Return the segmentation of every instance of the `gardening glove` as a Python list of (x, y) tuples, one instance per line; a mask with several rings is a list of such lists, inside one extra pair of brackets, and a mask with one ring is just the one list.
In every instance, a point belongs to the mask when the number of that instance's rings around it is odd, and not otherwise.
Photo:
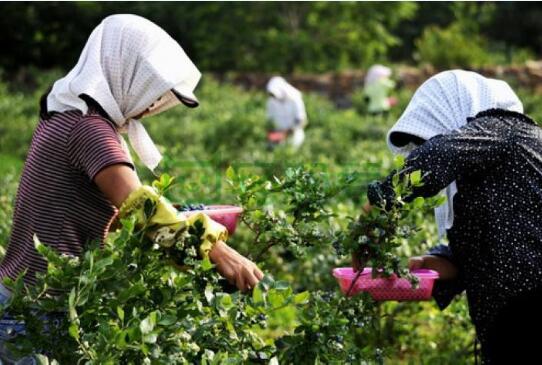
[(203, 213), (200, 212), (195, 214), (191, 215), (187, 218), (188, 224), (189, 227), (194, 225), (197, 222), (201, 222), (204, 228), (203, 233), (201, 237), (202, 242), (199, 248), (199, 252), (201, 257), (207, 258), (210, 252), (218, 241), (226, 241), (228, 237), (228, 232), (226, 228), (222, 225), (212, 220), (210, 217)]
[[(150, 237), (157, 243), (165, 247), (172, 247), (181, 234), (186, 234), (189, 228), (193, 226), (198, 222), (202, 223), (203, 231), (201, 238), (202, 242), (199, 248), (199, 253), (202, 258), (206, 258), (216, 242), (227, 240), (227, 232), (226, 228), (210, 219), (207, 215), (200, 213), (195, 214), (188, 217), (180, 213), (162, 196), (157, 193), (154, 188), (147, 186), (143, 186), (132, 192), (122, 205), (119, 211), (119, 217), (124, 218), (133, 214), (136, 218), (136, 224), (140, 226), (146, 225), (155, 229), (150, 232)], [(145, 206), (147, 201), (153, 202), (154, 207), (151, 217), (146, 218)]]

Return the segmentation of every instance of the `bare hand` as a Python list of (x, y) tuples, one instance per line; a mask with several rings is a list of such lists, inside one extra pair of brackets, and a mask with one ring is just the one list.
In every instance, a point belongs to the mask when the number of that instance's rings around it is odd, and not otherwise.
[(409, 260), (408, 264), (409, 270), (416, 270), (425, 268), (424, 265), (424, 257), (422, 256), (419, 256), (415, 257), (411, 257)]
[(365, 267), (370, 258), (370, 255), (366, 248), (361, 252), (353, 252), (352, 255), (352, 266), (355, 272), (356, 271), (363, 270)]
[(363, 213), (368, 214), (370, 213), (373, 207), (369, 202), (366, 202), (362, 207), (362, 209)]
[(421, 256), (413, 257), (409, 259), (409, 270), (424, 269), (430, 269), (439, 272), (439, 279), (444, 280), (450, 280), (456, 278), (458, 274), (458, 268), (451, 262), (447, 259), (442, 257), (430, 255)]
[(232, 284), (236, 285), (239, 290), (246, 291), (254, 288), (257, 284), (264, 276), (261, 270), (254, 263), (243, 256), (224, 242), (220, 241), (215, 244), (209, 255), (210, 259), (216, 266), (218, 272)]
[(359, 257), (360, 256), (355, 253), (352, 253), (352, 266), (355, 272), (356, 272), (364, 268), (364, 263), (362, 263)]

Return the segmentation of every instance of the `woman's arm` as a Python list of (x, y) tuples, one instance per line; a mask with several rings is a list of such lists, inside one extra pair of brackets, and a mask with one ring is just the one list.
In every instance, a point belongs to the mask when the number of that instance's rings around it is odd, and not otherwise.
[(439, 278), (434, 285), (432, 295), (440, 309), (443, 310), (450, 304), (455, 297), (463, 292), (466, 287), (464, 274), (461, 270), (449, 246), (444, 244), (440, 244), (428, 250), (430, 251), (423, 257), (423, 262), (418, 258), (412, 258), (409, 262), (409, 266), (415, 268), (419, 265), (426, 268), (432, 269), (439, 272)]
[[(465, 290), (465, 283), (464, 278), (458, 267), (452, 262), (453, 258), (447, 246), (443, 245), (439, 245), (431, 250), (428, 255), (410, 258), (409, 263), (409, 267), (411, 270), (424, 268), (434, 270), (439, 273), (439, 280), (436, 281), (433, 287), (432, 295), (440, 309), (443, 310), (451, 303), (454, 298)], [(437, 252), (434, 254), (431, 252)]]
[[(444, 188), (459, 177), (479, 174), (492, 168), (502, 162), (510, 152), (512, 147), (514, 128), (504, 120), (493, 118), (482, 118), (471, 122), (465, 126), (448, 134), (435, 136), (411, 152), (406, 161), (404, 168), (398, 173), (402, 175), (416, 171), (421, 171), (423, 185), (414, 188), (411, 195), (404, 200), (409, 201), (419, 196), (428, 197), (436, 195)], [(368, 197), (371, 204), (381, 205), (384, 201), (389, 204), (393, 199), (394, 195), (392, 182), (395, 171), (381, 182), (371, 184), (368, 191)]]
[(129, 166), (122, 164), (116, 164), (107, 167), (100, 171), (95, 177), (94, 181), (100, 190), (110, 202), (118, 208), (119, 208), (129, 195), (140, 187), (141, 187), (141, 183), (135, 171)]
[[(208, 256), (216, 266), (219, 273), (229, 281), (237, 286), (240, 290), (245, 291), (254, 287), (264, 276), (262, 272), (254, 263), (243, 256), (223, 242), (219, 241), (213, 247)], [(100, 171), (96, 176), (94, 180), (98, 187), (112, 204), (119, 208), (132, 192), (141, 187), (141, 183), (135, 171), (129, 166), (122, 164), (116, 164), (107, 167)]]
[(449, 260), (445, 258), (433, 255), (426, 255), (422, 256), (413, 257), (409, 259), (409, 270), (424, 269), (428, 269), (433, 270), (439, 273), (439, 280), (452, 280), (457, 278), (458, 274), (458, 268)]

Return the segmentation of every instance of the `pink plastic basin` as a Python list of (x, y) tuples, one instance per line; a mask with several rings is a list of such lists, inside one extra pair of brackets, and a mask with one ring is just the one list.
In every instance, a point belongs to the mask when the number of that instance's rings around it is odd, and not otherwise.
[(270, 131), (272, 132), (268, 132), (267, 137), (269, 142), (279, 143), (285, 140), (288, 136), (287, 132), (283, 131)]
[[(424, 269), (414, 270), (411, 273), (419, 278), (419, 285), (415, 289), (407, 279), (395, 277), (385, 278), (372, 278), (372, 268), (365, 268), (356, 281), (350, 295), (358, 294), (361, 292), (368, 292), (375, 301), (422, 301), (431, 299), (434, 282), (439, 276), (436, 271)], [(355, 278), (357, 274), (351, 267), (344, 268), (334, 268), (333, 275), (337, 280), (343, 293), (347, 294), (352, 282)]]
[(192, 215), (192, 214), (201, 212), (209, 216), (210, 218), (226, 227), (228, 231), (229, 235), (233, 235), (236, 229), (238, 219), (243, 210), (241, 207), (234, 206), (228, 205), (211, 205), (205, 207), (208, 209), (202, 210), (195, 210), (191, 211), (183, 212), (183, 214)]

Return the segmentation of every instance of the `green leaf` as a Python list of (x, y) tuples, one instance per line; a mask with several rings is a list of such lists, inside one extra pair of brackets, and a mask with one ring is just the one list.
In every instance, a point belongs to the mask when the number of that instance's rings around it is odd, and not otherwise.
[(234, 168), (231, 166), (229, 166), (226, 171), (226, 175), (227, 179), (233, 182), (234, 180), (235, 182), (236, 174)]
[(124, 311), (122, 308), (123, 307), (117, 306), (117, 314), (120, 320), (123, 321), (124, 321), (125, 316), (125, 312)]
[(410, 174), (410, 182), (412, 186), (419, 186), (421, 182), (421, 172), (422, 171), (418, 170), (411, 173)]
[(402, 155), (397, 155), (394, 159), (393, 164), (395, 169), (400, 169), (404, 166), (405, 162), (405, 157)]
[(124, 348), (126, 345), (127, 344), (126, 339), (128, 334), (127, 331), (121, 331), (116, 335), (115, 340), (115, 344), (120, 348)]
[(275, 286), (275, 280), (273, 280), (273, 277), (269, 275), (265, 275), (262, 280), (258, 283), (258, 286), (262, 287), (263, 290), (266, 291)]
[(157, 189), (160, 194), (162, 194), (168, 190), (172, 185), (174, 181), (174, 178), (167, 174), (162, 174), (158, 180), (153, 181), (152, 186), (156, 189)]
[(233, 305), (233, 301), (231, 295), (227, 294), (224, 294), (220, 299), (220, 306), (226, 309), (231, 307)]
[(70, 336), (77, 340), (79, 339), (79, 329), (76, 323), (71, 323), (69, 327), (68, 331), (70, 335)]
[(268, 300), (270, 304), (274, 309), (283, 305), (285, 301), (283, 295), (275, 289), (271, 289), (268, 293)]
[(214, 291), (212, 286), (211, 285), (207, 285), (204, 292), (205, 297), (208, 303), (211, 304), (214, 298)]
[(447, 201), (447, 197), (445, 195), (441, 195), (437, 197), (436, 197), (434, 202), (435, 206), (439, 206), (443, 204)]
[(36, 365), (50, 365), (57, 363), (54, 359), (51, 363), (49, 360), (45, 355), (39, 354), (34, 354), (33, 357), (36, 361)]
[(310, 298), (310, 293), (307, 291), (294, 295), (294, 303), (298, 305), (300, 305), (307, 304)]
[(75, 292), (75, 288), (71, 288), (73, 289), (71, 290), (68, 299), (68, 304), (70, 308), (76, 307), (75, 306), (75, 297), (76, 293)]
[(252, 298), (254, 303), (257, 304), (264, 304), (264, 296), (261, 288), (260, 285), (256, 285), (252, 292)]
[(413, 207), (419, 209), (419, 208), (423, 208), (425, 201), (426, 200), (422, 197), (418, 197), (414, 199), (411, 204)]
[(34, 234), (33, 237), (34, 245), (36, 249), (39, 253), (43, 255), (44, 253), (44, 246), (39, 240), (36, 234)]
[(142, 294), (147, 290), (147, 287), (141, 282), (136, 282), (138, 283), (133, 283), (127, 288), (123, 290), (118, 294), (117, 298), (120, 303), (125, 302)]
[(201, 262), (201, 268), (205, 271), (209, 271), (214, 268), (214, 266), (208, 257), (205, 257)]
[(173, 315), (163, 315), (158, 322), (159, 325), (164, 326), (170, 326), (178, 322), (177, 317)]
[(157, 317), (159, 313), (160, 312), (154, 311), (152, 312), (151, 312), (149, 317), (150, 317), (151, 320), (153, 325), (155, 325), (157, 321)]
[(95, 270), (99, 272), (103, 271), (106, 267), (111, 265), (114, 263), (114, 259), (111, 257), (106, 257), (108, 258), (104, 258), (97, 261), (95, 265)]
[(143, 335), (150, 333), (154, 328), (155, 323), (152, 318), (153, 317), (149, 316), (140, 322), (140, 326), (139, 326), (141, 331)]
[(396, 174), (393, 175), (392, 180), (392, 184), (394, 188), (398, 186), (399, 185), (400, 175), (396, 173)]
[(75, 306), (76, 305), (75, 300), (76, 295), (75, 290), (75, 288), (72, 288), (68, 298), (69, 312), (69, 317), (71, 321), (76, 321), (78, 317), (77, 312)]
[(150, 334), (146, 334), (143, 338), (143, 341), (146, 343), (152, 344), (156, 343), (158, 337), (156, 333), (148, 333)]

